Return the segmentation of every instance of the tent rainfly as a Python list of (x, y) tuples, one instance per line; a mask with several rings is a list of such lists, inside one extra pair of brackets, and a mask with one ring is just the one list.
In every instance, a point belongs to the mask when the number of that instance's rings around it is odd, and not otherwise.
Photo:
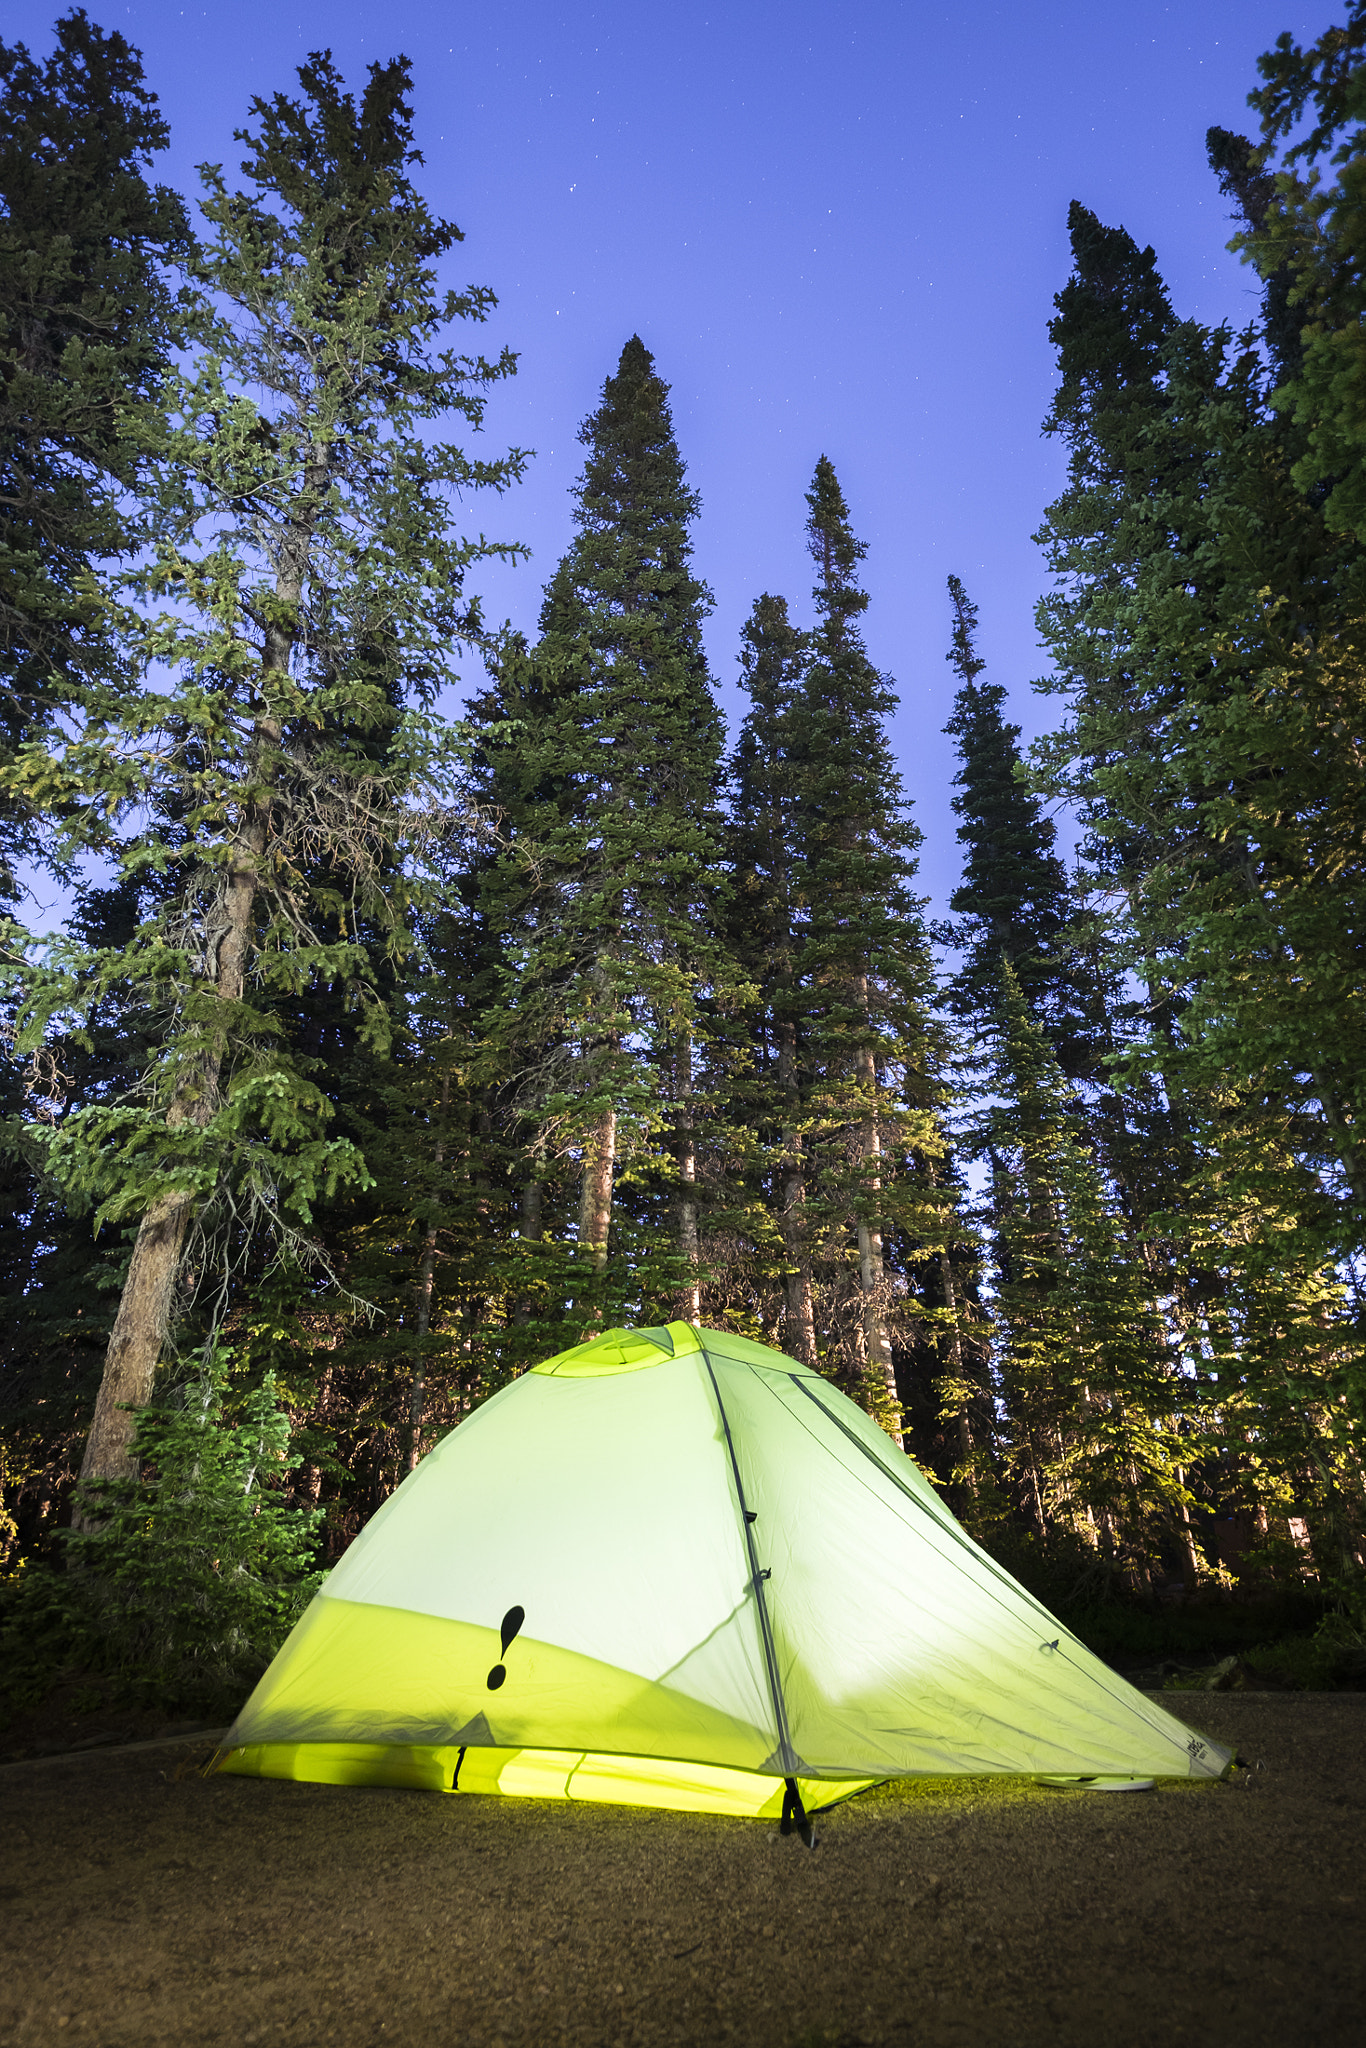
[(916, 1467), (857, 1406), (811, 1370), (758, 1343), (676, 1322), (664, 1328), (610, 1331), (544, 1362), (497, 1394), (441, 1442), (380, 1509), (312, 1602), (229, 1731), (218, 1764), (226, 1772), (312, 1781), (562, 1797), (780, 1818), (810, 1838), (808, 1813), (895, 1777), (1008, 1774), (1127, 1787), (1158, 1777), (1222, 1777), (1231, 1755), (1145, 1699), (1100, 1661), (969, 1538)]

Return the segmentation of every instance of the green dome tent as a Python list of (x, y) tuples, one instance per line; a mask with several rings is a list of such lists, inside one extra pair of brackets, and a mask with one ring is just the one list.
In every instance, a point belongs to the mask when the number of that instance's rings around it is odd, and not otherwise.
[(792, 1818), (890, 1777), (1000, 1774), (1121, 1780), (1223, 1775), (1230, 1755), (1155, 1707), (1096, 1658), (967, 1536), (918, 1470), (855, 1405), (811, 1370), (746, 1339), (674, 1323), (663, 1329), (611, 1331), (543, 1363), (492, 1398), (444, 1440), (389, 1499), (333, 1571), (242, 1710), (220, 1753), (219, 1769), (248, 1775), (565, 1797)]

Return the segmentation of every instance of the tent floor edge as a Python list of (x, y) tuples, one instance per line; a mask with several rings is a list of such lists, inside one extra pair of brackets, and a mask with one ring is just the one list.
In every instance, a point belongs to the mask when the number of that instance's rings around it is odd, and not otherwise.
[[(543, 1798), (637, 1806), (767, 1820), (779, 1819), (795, 1797), (798, 1831), (811, 1835), (810, 1814), (796, 1780), (686, 1760), (567, 1750), (361, 1742), (266, 1742), (233, 1747), (216, 1760), (218, 1774), (320, 1784)], [(884, 1781), (881, 1777), (805, 1780), (806, 1797), (819, 1796), (823, 1811)]]

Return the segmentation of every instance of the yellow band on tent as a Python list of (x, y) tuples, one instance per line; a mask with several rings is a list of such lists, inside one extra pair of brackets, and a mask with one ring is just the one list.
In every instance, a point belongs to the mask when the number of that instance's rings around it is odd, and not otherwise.
[[(784, 1783), (768, 1776), (702, 1764), (565, 1750), (472, 1748), (350, 1743), (273, 1743), (238, 1747), (220, 1758), (217, 1770), (230, 1774), (336, 1785), (376, 1785), (417, 1790), (565, 1799), (705, 1812), (732, 1817), (778, 1818), (783, 1808)], [(804, 1804), (811, 1810), (846, 1799), (880, 1780), (858, 1779), (843, 1781), (797, 1780)]]

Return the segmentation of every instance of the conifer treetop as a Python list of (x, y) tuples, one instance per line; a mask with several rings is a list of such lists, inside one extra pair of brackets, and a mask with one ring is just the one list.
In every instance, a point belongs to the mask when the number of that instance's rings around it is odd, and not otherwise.
[(977, 610), (957, 575), (947, 581), (953, 612), (952, 644), (946, 657), (961, 681), (952, 716), (943, 730), (958, 742), (961, 764), (954, 781), (953, 809), (959, 820), (957, 836), (965, 851), (963, 880), (950, 898), (950, 910), (967, 920), (957, 937), (967, 947), (963, 965), (950, 986), (949, 1005), (959, 1014), (985, 1020), (998, 1000), (1002, 961), (1011, 962), (1031, 1001), (1039, 1003), (1058, 979), (1060, 964), (1055, 956), (1067, 921), (1067, 888), (1064, 870), (1054, 851), (1055, 828), (1018, 776), (1020, 728), (1004, 719), (1005, 689), (982, 678), (985, 664), (976, 651)]
[(1073, 391), (1095, 381), (1113, 388), (1145, 383), (1161, 368), (1161, 344), (1177, 322), (1151, 246), (1140, 250), (1124, 227), (1109, 227), (1078, 201), (1071, 202), (1067, 220), (1075, 273), (1055, 298), (1057, 314), (1049, 324), (1049, 337), (1058, 350), (1062, 384), (1049, 425), (1061, 424)]
[[(653, 809), (669, 786), (682, 807), (712, 805), (722, 742), (721, 719), (712, 694), (701, 626), (713, 603), (710, 590), (693, 572), (690, 524), (700, 510), (675, 439), (666, 386), (639, 336), (632, 336), (579, 435), (589, 454), (575, 494), (577, 533), (545, 591), (537, 658), (552, 690), (565, 698), (565, 716), (593, 731), (581, 770), (608, 804), (625, 799), (630, 788)], [(611, 761), (601, 742), (609, 728), (615, 734)], [(565, 757), (577, 759), (582, 734)]]
[[(581, 480), (574, 491), (580, 538), (576, 551), (586, 565), (597, 556), (593, 539), (610, 542), (626, 579), (613, 596), (629, 609), (649, 597), (710, 604), (710, 593), (686, 572), (692, 549), (689, 524), (701, 511), (701, 497), (688, 487), (669, 407), (669, 390), (638, 334), (623, 346), (616, 373), (605, 380), (599, 406), (581, 425), (579, 439), (589, 452)], [(668, 579), (685, 578), (686, 589)]]
[(826, 634), (833, 644), (849, 636), (852, 621), (868, 608), (869, 596), (854, 584), (854, 572), (867, 553), (867, 545), (853, 535), (849, 511), (832, 462), (823, 454), (818, 460), (812, 484), (805, 497), (809, 510), (807, 533), (809, 551), (818, 568), (820, 577), (812, 593)]
[(1055, 298), (1056, 314), (1047, 331), (1057, 350), (1061, 381), (1044, 424), (1044, 432), (1061, 434), (1073, 447), (1073, 476), (1112, 477), (1130, 458), (1133, 435), (1147, 422), (1164, 369), (1164, 344), (1177, 323), (1151, 247), (1140, 250), (1123, 227), (1108, 227), (1076, 200), (1067, 215), (1075, 272)]

